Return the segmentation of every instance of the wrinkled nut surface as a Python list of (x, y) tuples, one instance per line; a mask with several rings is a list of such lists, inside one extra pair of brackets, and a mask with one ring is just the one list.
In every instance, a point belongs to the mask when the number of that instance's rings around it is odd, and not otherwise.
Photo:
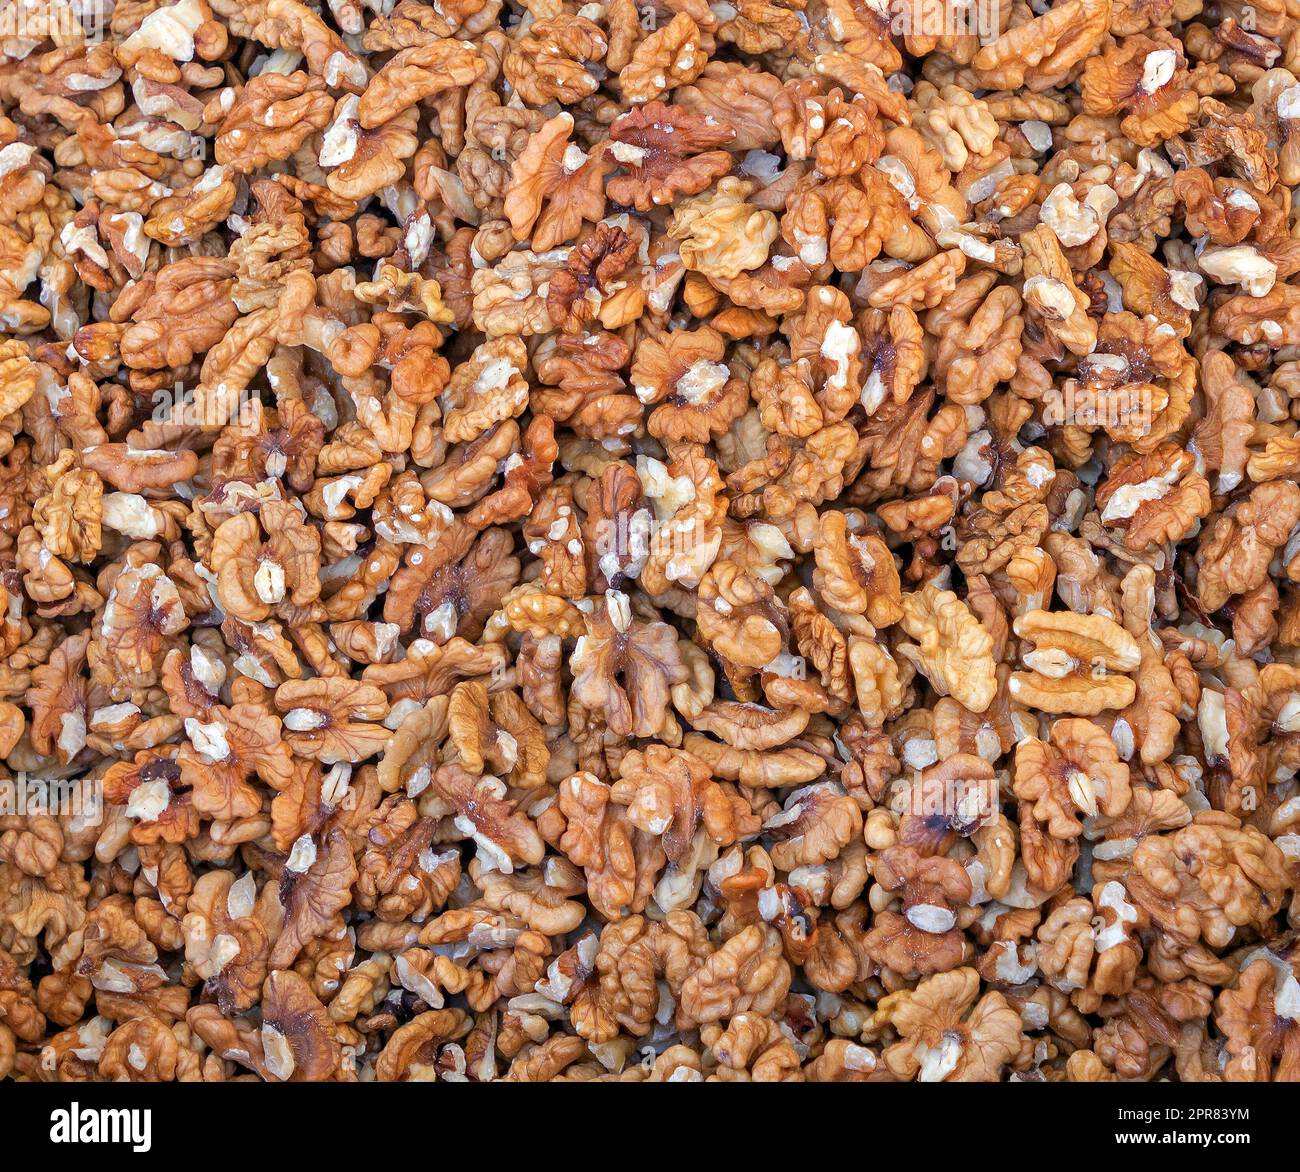
[(1296, 4), (1080, 0), (996, 5), (994, 28), (952, 32), (950, 4), (595, 1), (146, 0), (85, 28), (95, 5), (10, 4), (0, 16), (0, 1076), (30, 1081), (1255, 1081), (1300, 1079), (1300, 230), (1300, 21)]

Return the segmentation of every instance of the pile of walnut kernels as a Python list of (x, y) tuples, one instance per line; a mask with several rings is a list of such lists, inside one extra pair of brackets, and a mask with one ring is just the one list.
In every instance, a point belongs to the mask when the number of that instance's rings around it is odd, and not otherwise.
[[(1300, 302), (1300, 7), (1295, 0), (1008, 0), (963, 7), (919, 0), (535, 0), (120, 1), (12, 0), (0, 13), (0, 799), (0, 1075), (27, 1080), (1263, 1080), (1300, 1078)], [(104, 806), (14, 813), (43, 778)]]

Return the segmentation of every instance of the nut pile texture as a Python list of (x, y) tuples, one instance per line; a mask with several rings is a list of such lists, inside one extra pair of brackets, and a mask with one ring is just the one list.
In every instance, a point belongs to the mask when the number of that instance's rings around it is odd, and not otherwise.
[[(65, 0), (32, 0), (0, 9), (0, 752), (0, 1074), (27, 1080), (1263, 1080), (1300, 1078), (1300, 486), (1300, 243), (1291, 191), (1300, 180), (1300, 7), (1295, 0), (1005, 0), (972, 32), (969, 8), (910, 0), (402, 0), (121, 0), (87, 34)], [(18, 808), (40, 780), (103, 793), (103, 811)]]

